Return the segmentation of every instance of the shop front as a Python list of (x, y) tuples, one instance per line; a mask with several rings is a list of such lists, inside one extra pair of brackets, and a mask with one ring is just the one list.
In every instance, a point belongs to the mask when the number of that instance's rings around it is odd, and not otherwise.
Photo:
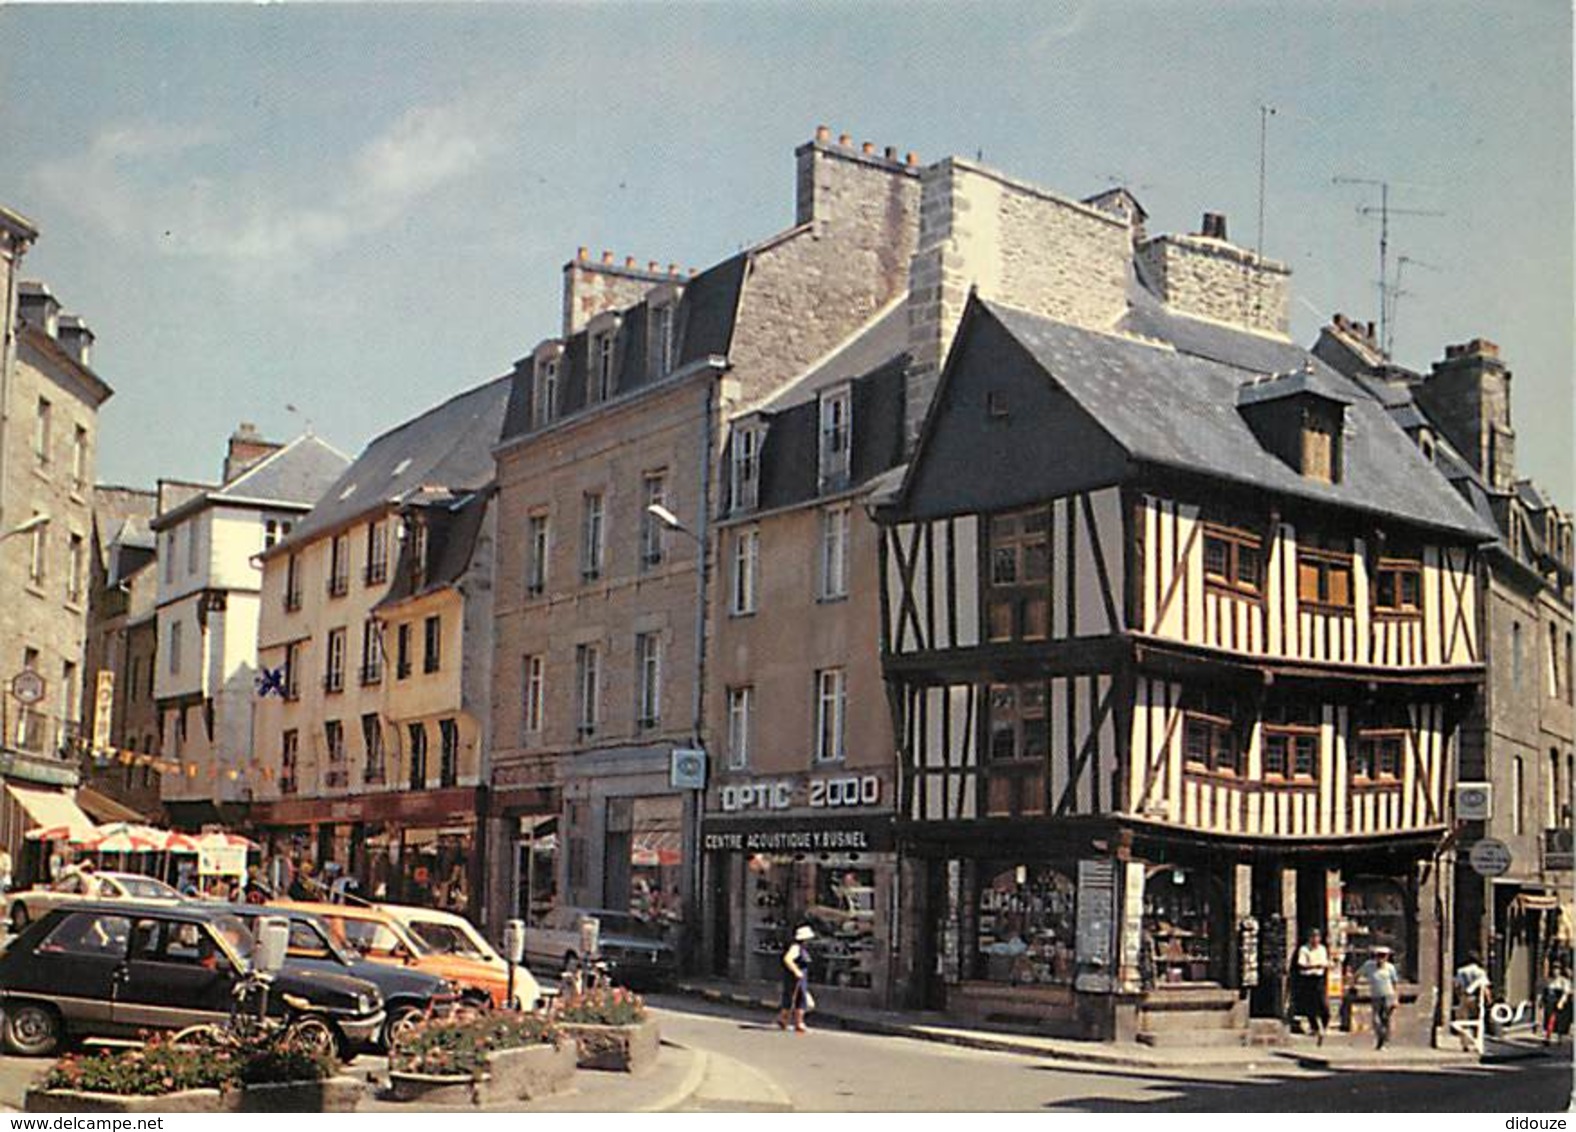
[(775, 985), (780, 979), (782, 957), (797, 928), (807, 924), (816, 934), (809, 946), (811, 985), (834, 989), (848, 1001), (863, 1005), (887, 1005), (891, 996), (890, 959), (895, 946), (895, 920), (891, 911), (898, 904), (897, 873), (890, 814), (839, 816), (785, 813), (710, 813), (703, 832), (708, 900), (706, 945), (712, 973), (738, 983)]

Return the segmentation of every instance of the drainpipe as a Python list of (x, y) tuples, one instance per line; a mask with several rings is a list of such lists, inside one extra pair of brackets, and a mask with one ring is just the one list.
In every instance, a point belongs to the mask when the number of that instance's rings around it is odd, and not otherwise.
[[(699, 473), (700, 490), (695, 533), (697, 546), (694, 685), (692, 707), (692, 740), (694, 748), (703, 749), (709, 578), (709, 520), (712, 495), (712, 457), (715, 427), (715, 401), (720, 373), (713, 373), (705, 382)], [(703, 785), (691, 792), (687, 827), (690, 841), (689, 904), (685, 914), (688, 966), (699, 956), (704, 935), (701, 924), (703, 872), (701, 826), (704, 803)]]

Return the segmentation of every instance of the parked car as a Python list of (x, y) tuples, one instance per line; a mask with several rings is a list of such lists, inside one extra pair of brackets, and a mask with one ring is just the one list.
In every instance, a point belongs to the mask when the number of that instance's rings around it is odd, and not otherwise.
[[(463, 999), (502, 1006), (508, 995), (508, 975), (488, 962), (457, 954), (445, 954), (429, 950), (397, 917), (377, 906), (279, 901), (262, 907), (286, 908), (316, 914), (328, 927), (335, 942), (374, 962), (412, 967), (446, 978), (459, 986)], [(523, 982), (517, 971), (515, 993), (528, 1007), (537, 1004), (541, 991), (527, 970)]]
[(558, 971), (576, 966), (581, 958), (581, 921), (588, 916), (599, 922), (599, 955), (608, 964), (613, 980), (634, 987), (658, 985), (677, 973), (677, 952), (671, 940), (674, 925), (662, 920), (655, 920), (620, 911), (560, 907), (549, 912), (539, 924), (525, 927), (525, 959), (539, 970)]
[(135, 873), (93, 871), (72, 869), (48, 885), (10, 893), (9, 920), (13, 933), (19, 933), (31, 922), (40, 918), (52, 908), (94, 899), (129, 899), (178, 903), (184, 900), (178, 890), (158, 879)]
[[(0, 1040), (8, 1051), (24, 1055), (53, 1054), (67, 1036), (133, 1037), (146, 1030), (170, 1030), (228, 1020), (238, 984), (250, 974), (253, 940), (242, 921), (231, 913), (189, 903), (174, 905), (123, 900), (87, 902), (51, 910), (15, 939), (0, 958)], [(342, 1058), (376, 1041), (386, 1016), (381, 992), (370, 982), (349, 975), (287, 968), (275, 975), (268, 1000), (270, 1014), (293, 1021), (316, 1019), (330, 1030)]]
[(460, 1000), (459, 988), (450, 980), (426, 971), (367, 960), (335, 943), (328, 925), (311, 913), (293, 909), (240, 905), (228, 909), (247, 926), (255, 938), (257, 921), (264, 916), (281, 915), (289, 919), (290, 928), (287, 945), (287, 968), (353, 975), (377, 986), (383, 997), (387, 1017), (377, 1039), (382, 1049), (392, 1048), (394, 1037), (428, 1015), (444, 1013)]

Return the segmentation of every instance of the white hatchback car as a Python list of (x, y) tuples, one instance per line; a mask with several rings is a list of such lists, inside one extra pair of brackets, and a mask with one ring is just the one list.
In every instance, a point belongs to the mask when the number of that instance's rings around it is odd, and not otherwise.
[(8, 915), (12, 933), (19, 933), (31, 922), (39, 919), (56, 906), (88, 900), (113, 899), (131, 899), (148, 902), (177, 904), (185, 902), (178, 890), (155, 878), (136, 873), (102, 872), (72, 869), (68, 871), (51, 884), (10, 893)]
[[(494, 969), (502, 977), (507, 978), (508, 964), (471, 922), (454, 913), (416, 906), (393, 904), (378, 904), (379, 908), (406, 928), (430, 954), (453, 955), (483, 963)], [(540, 1000), (541, 988), (523, 961), (515, 966), (515, 997), (528, 1006)]]

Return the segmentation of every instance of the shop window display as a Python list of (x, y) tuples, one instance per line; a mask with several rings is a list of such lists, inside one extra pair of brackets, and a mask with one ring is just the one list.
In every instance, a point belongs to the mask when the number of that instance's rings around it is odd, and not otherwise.
[(1230, 938), (1219, 921), (1225, 910), (1223, 894), (1216, 891), (1208, 876), (1196, 869), (1162, 865), (1149, 869), (1144, 889), (1144, 936), (1156, 982), (1166, 984), (1221, 981), (1224, 971), (1225, 948)]
[(782, 955), (796, 927), (808, 923), (817, 934), (810, 946), (810, 982), (865, 990), (874, 986), (879, 903), (877, 898), (876, 871), (853, 854), (828, 854), (812, 860), (785, 855), (754, 855), (749, 859), (747, 898), (748, 944), (751, 977), (776, 980)]
[(1076, 884), (1071, 876), (1046, 866), (1005, 865), (1000, 863), (986, 866), (979, 891), (975, 967), (975, 978), (1018, 985), (1035, 984), (1068, 985), (1075, 975)]
[(1415, 977), (1411, 947), (1406, 893), (1399, 884), (1384, 878), (1361, 877), (1350, 880), (1345, 887), (1342, 901), (1343, 913), (1347, 921), (1347, 957), (1357, 967), (1369, 958), (1374, 948), (1384, 944), (1392, 949), (1394, 962), (1404, 977)]

